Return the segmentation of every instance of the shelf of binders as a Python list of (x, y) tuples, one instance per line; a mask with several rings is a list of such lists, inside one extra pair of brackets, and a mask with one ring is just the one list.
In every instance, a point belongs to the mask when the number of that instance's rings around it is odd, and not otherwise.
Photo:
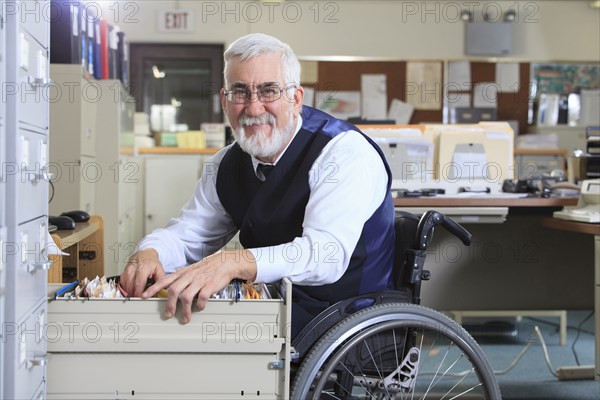
[(128, 72), (128, 44), (124, 33), (120, 31), (119, 27), (108, 23), (103, 17), (94, 14), (95, 7), (86, 7), (82, 2), (74, 0), (52, 0), (57, 15), (52, 20), (50, 26), (50, 42), (52, 50), (49, 61), (53, 64), (81, 64), (85, 77), (99, 79), (119, 79), (127, 89), (129, 85)]

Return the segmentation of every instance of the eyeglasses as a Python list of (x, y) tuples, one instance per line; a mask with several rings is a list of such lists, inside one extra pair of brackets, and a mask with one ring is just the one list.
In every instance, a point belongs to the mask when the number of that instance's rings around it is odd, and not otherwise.
[(283, 91), (288, 90), (296, 85), (289, 85), (284, 88), (278, 88), (280, 86), (269, 84), (259, 86), (254, 92), (247, 86), (237, 86), (224, 92), (227, 100), (232, 103), (241, 104), (251, 101), (252, 94), (256, 94), (258, 100), (264, 103), (274, 102), (280, 98)]

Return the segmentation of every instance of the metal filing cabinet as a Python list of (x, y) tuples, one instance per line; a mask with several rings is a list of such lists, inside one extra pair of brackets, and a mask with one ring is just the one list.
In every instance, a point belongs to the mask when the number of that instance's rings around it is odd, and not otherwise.
[[(183, 325), (178, 322), (178, 314), (171, 320), (163, 320), (166, 299), (82, 299), (78, 300), (50, 299), (48, 306), (48, 328), (46, 332), (49, 357), (47, 381), (47, 399), (54, 399), (208, 399), (289, 399), (291, 284), (286, 278), (278, 292), (271, 291), (274, 299), (233, 301), (224, 299), (211, 299), (203, 311), (194, 313), (189, 324)], [(54, 293), (62, 285), (50, 285), (50, 293)]]
[[(4, 384), (3, 382), (4, 370), (4, 331), (1, 327), (5, 324), (4, 311), (5, 285), (5, 273), (6, 269), (4, 251), (4, 243), (6, 242), (5, 211), (6, 200), (5, 191), (5, 176), (1, 166), (5, 164), (6, 157), (5, 152), (5, 102), (0, 100), (0, 396), (2, 396)], [(4, 0), (0, 0), (0, 83), (5, 83), (5, 78), (6, 61), (5, 50), (4, 27), (5, 23), (4, 18)]]
[(49, 139), (48, 117), (49, 19), (45, 16), (49, 9), (49, 0), (31, 1), (4, 1), (1, 8), (4, 13), (2, 59), (0, 71), (3, 85), (2, 134), (0, 145), (2, 160), (2, 185), (0, 189), (1, 203), (4, 208), (0, 213), (0, 224), (6, 227), (2, 250), (3, 269), (0, 275), (3, 305), (2, 314), (2, 381), (0, 397), (7, 399), (40, 399), (45, 397), (46, 347), (43, 332), (46, 325), (47, 307), (47, 270), (50, 265), (43, 251), (47, 232), (48, 175), (47, 171)]

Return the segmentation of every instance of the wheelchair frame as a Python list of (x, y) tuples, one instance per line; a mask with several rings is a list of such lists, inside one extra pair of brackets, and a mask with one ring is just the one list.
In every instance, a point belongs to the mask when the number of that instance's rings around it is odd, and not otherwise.
[[(355, 396), (354, 386), (358, 387), (359, 396), (381, 399), (412, 398), (418, 392), (417, 398), (457, 398), (463, 395), (481, 394), (482, 398), (494, 400), (502, 398), (493, 372), (484, 354), (474, 339), (457, 323), (443, 314), (420, 305), (420, 292), (422, 281), (430, 279), (430, 272), (423, 269), (428, 245), (432, 239), (434, 227), (440, 225), (456, 236), (467, 246), (471, 243), (471, 235), (463, 227), (436, 211), (428, 211), (419, 220), (415, 215), (404, 212), (397, 213), (395, 227), (396, 238), (395, 245), (394, 279), (396, 290), (379, 292), (360, 296), (337, 303), (325, 310), (297, 335), (292, 344), (296, 352), (296, 362), (301, 361), (292, 384), (291, 398), (301, 400), (310, 398), (314, 399), (363, 398)], [(420, 372), (422, 346), (425, 335), (444, 338), (440, 342), (453, 344), (469, 361), (476, 383), (462, 386), (466, 375), (458, 377), (459, 381), (452, 386), (444, 385), (441, 395), (433, 389), (454, 365), (450, 365), (447, 370), (440, 374), (446, 356), (425, 388), (418, 388), (416, 382)], [(386, 355), (386, 350), (396, 358), (381, 363), (381, 368), (373, 368), (377, 358)], [(396, 333), (405, 335), (405, 340), (396, 341)], [(366, 347), (369, 356), (361, 354), (366, 352), (358, 348), (359, 344)], [(381, 344), (380, 334), (384, 342), (390, 340), (390, 331), (394, 342)], [(388, 330), (387, 336), (382, 333)]]

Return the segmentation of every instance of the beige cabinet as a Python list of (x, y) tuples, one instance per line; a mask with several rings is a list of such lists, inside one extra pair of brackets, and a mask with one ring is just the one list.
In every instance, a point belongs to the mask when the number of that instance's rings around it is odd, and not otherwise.
[(79, 66), (65, 65), (51, 65), (51, 77), (53, 84), (51, 89), (50, 124), (53, 135), (50, 147), (50, 170), (54, 175), (54, 198), (50, 205), (50, 214), (56, 215), (69, 210), (82, 210), (101, 216), (104, 220), (104, 269), (107, 276), (120, 273), (135, 245), (142, 237), (143, 225), (143, 164), (133, 155), (122, 154), (121, 147), (124, 138), (132, 135), (135, 101), (124, 89), (119, 80), (106, 80), (98, 81), (85, 78)]
[(64, 211), (75, 210), (82, 210), (95, 214), (95, 184), (101, 171), (96, 161), (96, 102), (99, 92), (99, 87), (95, 82), (85, 78), (80, 65), (57, 65), (53, 64), (49, 67), (52, 84), (49, 89), (50, 107), (50, 130), (53, 134), (50, 146), (50, 157), (49, 170), (54, 175), (52, 180), (54, 188), (53, 197), (49, 205), (50, 215), (58, 215)]
[(203, 162), (210, 156), (206, 155), (149, 155), (144, 157), (145, 161), (145, 176), (144, 205), (145, 211), (144, 232), (147, 234), (158, 228), (162, 228), (168, 223), (169, 219), (179, 216), (181, 209), (192, 197), (197, 182), (200, 178)]
[(135, 251), (135, 246), (142, 236), (143, 218), (143, 164), (140, 158), (122, 153), (122, 142), (133, 134), (133, 118), (135, 111), (135, 99), (126, 92), (118, 80), (97, 81), (103, 95), (97, 103), (96, 135), (96, 158), (103, 174), (96, 184), (95, 196), (96, 212), (105, 219), (105, 269), (107, 276), (119, 274), (124, 268), (129, 257)]

